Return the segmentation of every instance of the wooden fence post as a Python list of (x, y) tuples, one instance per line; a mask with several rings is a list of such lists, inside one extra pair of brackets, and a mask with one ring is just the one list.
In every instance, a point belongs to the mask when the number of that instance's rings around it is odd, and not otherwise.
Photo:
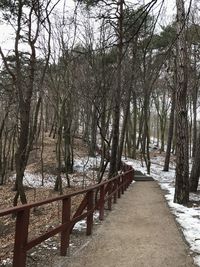
[(121, 193), (124, 194), (124, 175), (122, 173), (122, 182)]
[(129, 187), (130, 175), (132, 173), (128, 173), (126, 177), (126, 181), (125, 190)]
[(131, 184), (133, 182), (135, 173), (134, 169), (132, 169), (131, 180)]
[(116, 191), (114, 194), (114, 198), (113, 203), (117, 203), (117, 191), (116, 192), (117, 189), (117, 180), (115, 180), (114, 183), (113, 191)]
[(127, 186), (128, 188), (131, 183), (131, 180), (132, 172), (130, 172), (128, 176), (128, 181), (126, 182), (128, 182)]
[(62, 200), (62, 224), (65, 224), (65, 226), (63, 230), (61, 232), (61, 244), (60, 255), (62, 256), (66, 256), (67, 250), (69, 246), (70, 234), (70, 226), (71, 208), (71, 197), (70, 197)]
[(119, 176), (117, 180), (118, 192), (118, 198), (122, 197), (121, 196), (121, 187), (120, 189), (121, 183), (121, 176)]
[(92, 190), (88, 192), (87, 195), (87, 202), (88, 200), (87, 208), (87, 212), (91, 212), (90, 213), (87, 217), (87, 226), (86, 233), (87, 235), (91, 235), (92, 231), (93, 221), (93, 211), (92, 211), (94, 207), (93, 192), (93, 190)]
[(14, 251), (13, 262), (13, 267), (25, 267), (26, 265), (26, 252), (25, 247), (27, 243), (28, 237), (28, 229), (29, 223), (30, 209), (27, 209), (17, 212), (16, 224), (15, 235)]
[(104, 203), (105, 193), (104, 186), (103, 184), (100, 188), (100, 193), (99, 208), (99, 220), (104, 220)]
[(109, 197), (110, 194), (112, 194), (112, 182), (109, 182), (108, 195), (108, 210), (112, 210), (112, 197)]

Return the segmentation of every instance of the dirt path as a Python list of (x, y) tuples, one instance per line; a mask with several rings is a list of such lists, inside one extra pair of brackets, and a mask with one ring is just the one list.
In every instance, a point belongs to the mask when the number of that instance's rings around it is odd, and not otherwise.
[(170, 212), (165, 200), (162, 192), (156, 182), (137, 182), (127, 190), (129, 191), (119, 200), (117, 205), (114, 206), (114, 210), (110, 213), (103, 223), (98, 229), (87, 246), (86, 246), (69, 260), (59, 264), (60, 267), (80, 267), (84, 266), (91, 267), (163, 267), (182, 267), (180, 266), (190, 267), (195, 266), (192, 259), (189, 255), (189, 250), (185, 243), (174, 219)]

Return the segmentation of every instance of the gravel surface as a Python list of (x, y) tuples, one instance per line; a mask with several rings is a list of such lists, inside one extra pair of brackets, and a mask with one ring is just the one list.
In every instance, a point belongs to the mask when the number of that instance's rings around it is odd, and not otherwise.
[(106, 218), (103, 224), (97, 227), (92, 236), (88, 238), (78, 251), (71, 253), (70, 257), (60, 258), (51, 266), (58, 267), (80, 267), (84, 266), (91, 267), (168, 267), (195, 267), (187, 245), (176, 222), (167, 205), (163, 193), (156, 182), (136, 182), (131, 186), (114, 207), (112, 212)]

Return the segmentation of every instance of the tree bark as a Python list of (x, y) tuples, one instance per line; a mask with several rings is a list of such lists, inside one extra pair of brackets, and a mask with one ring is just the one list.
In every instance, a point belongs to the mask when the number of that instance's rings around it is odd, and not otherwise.
[(147, 173), (150, 174), (150, 169), (151, 165), (149, 149), (150, 138), (149, 133), (149, 118), (150, 120), (149, 112), (149, 100), (150, 96), (149, 95), (148, 88), (145, 88), (144, 103), (144, 125), (142, 141), (142, 151), (141, 149), (142, 155), (143, 156), (147, 169)]
[(186, 19), (184, 5), (184, 0), (176, 0), (177, 12), (177, 58), (176, 56), (177, 64), (177, 77), (176, 100), (176, 123), (177, 127), (176, 142), (176, 174), (175, 189), (174, 202), (181, 204), (187, 204), (189, 200), (189, 178), (188, 145), (188, 131), (187, 108), (186, 104), (187, 98), (187, 57), (186, 38), (185, 27)]
[(129, 115), (130, 111), (130, 106), (131, 90), (131, 85), (128, 89), (127, 96), (125, 103), (124, 118), (122, 125), (121, 133), (120, 138), (118, 153), (118, 171), (120, 168), (121, 164), (121, 160), (124, 144), (126, 129)]
[(132, 146), (133, 146), (132, 151), (132, 158), (135, 159), (136, 159), (136, 143), (137, 127), (137, 105), (136, 94), (134, 90), (133, 93), (133, 106), (134, 104), (133, 111), (134, 111), (133, 126)]
[(191, 172), (190, 177), (190, 191), (193, 192), (197, 192), (199, 180), (200, 174), (200, 163), (199, 165), (200, 159), (200, 132), (196, 143), (196, 146), (195, 155), (194, 159)]
[(172, 142), (173, 138), (174, 128), (174, 120), (175, 104), (175, 97), (176, 99), (175, 89), (172, 93), (171, 105), (170, 118), (168, 133), (167, 149), (166, 152), (165, 161), (163, 171), (167, 171), (169, 170), (169, 166), (171, 153)]
[(97, 147), (96, 143), (97, 127), (97, 110), (95, 106), (96, 105), (93, 105), (92, 110), (91, 123), (90, 134), (89, 151), (89, 156), (94, 157), (95, 157), (96, 149), (96, 145)]
[(194, 91), (192, 94), (193, 111), (193, 126), (192, 143), (192, 157), (195, 157), (196, 148), (197, 140), (197, 102), (198, 90), (198, 86), (195, 86)]
[(119, 134), (119, 130), (120, 110), (120, 105), (121, 85), (122, 66), (122, 62), (123, 36), (123, 0), (119, 0), (118, 5), (119, 3), (119, 8), (118, 29), (118, 33), (119, 41), (118, 45), (117, 74), (117, 84), (116, 88), (114, 92), (114, 103), (113, 116), (112, 135), (113, 133), (112, 139), (111, 154), (110, 161), (109, 178), (110, 178), (117, 174), (117, 156), (118, 150)]

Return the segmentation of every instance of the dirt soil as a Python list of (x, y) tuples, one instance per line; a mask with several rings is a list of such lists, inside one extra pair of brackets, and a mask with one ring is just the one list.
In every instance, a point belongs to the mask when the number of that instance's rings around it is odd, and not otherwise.
[(102, 225), (98, 227), (94, 234), (86, 246), (82, 246), (78, 253), (61, 259), (52, 265), (55, 267), (80, 267), (84, 266), (89, 267), (164, 267), (191, 267), (195, 266), (192, 258), (189, 253), (189, 249), (177, 224), (167, 205), (162, 191), (156, 182), (136, 182), (133, 185), (118, 202), (118, 204), (114, 206), (114, 210), (109, 214)]

